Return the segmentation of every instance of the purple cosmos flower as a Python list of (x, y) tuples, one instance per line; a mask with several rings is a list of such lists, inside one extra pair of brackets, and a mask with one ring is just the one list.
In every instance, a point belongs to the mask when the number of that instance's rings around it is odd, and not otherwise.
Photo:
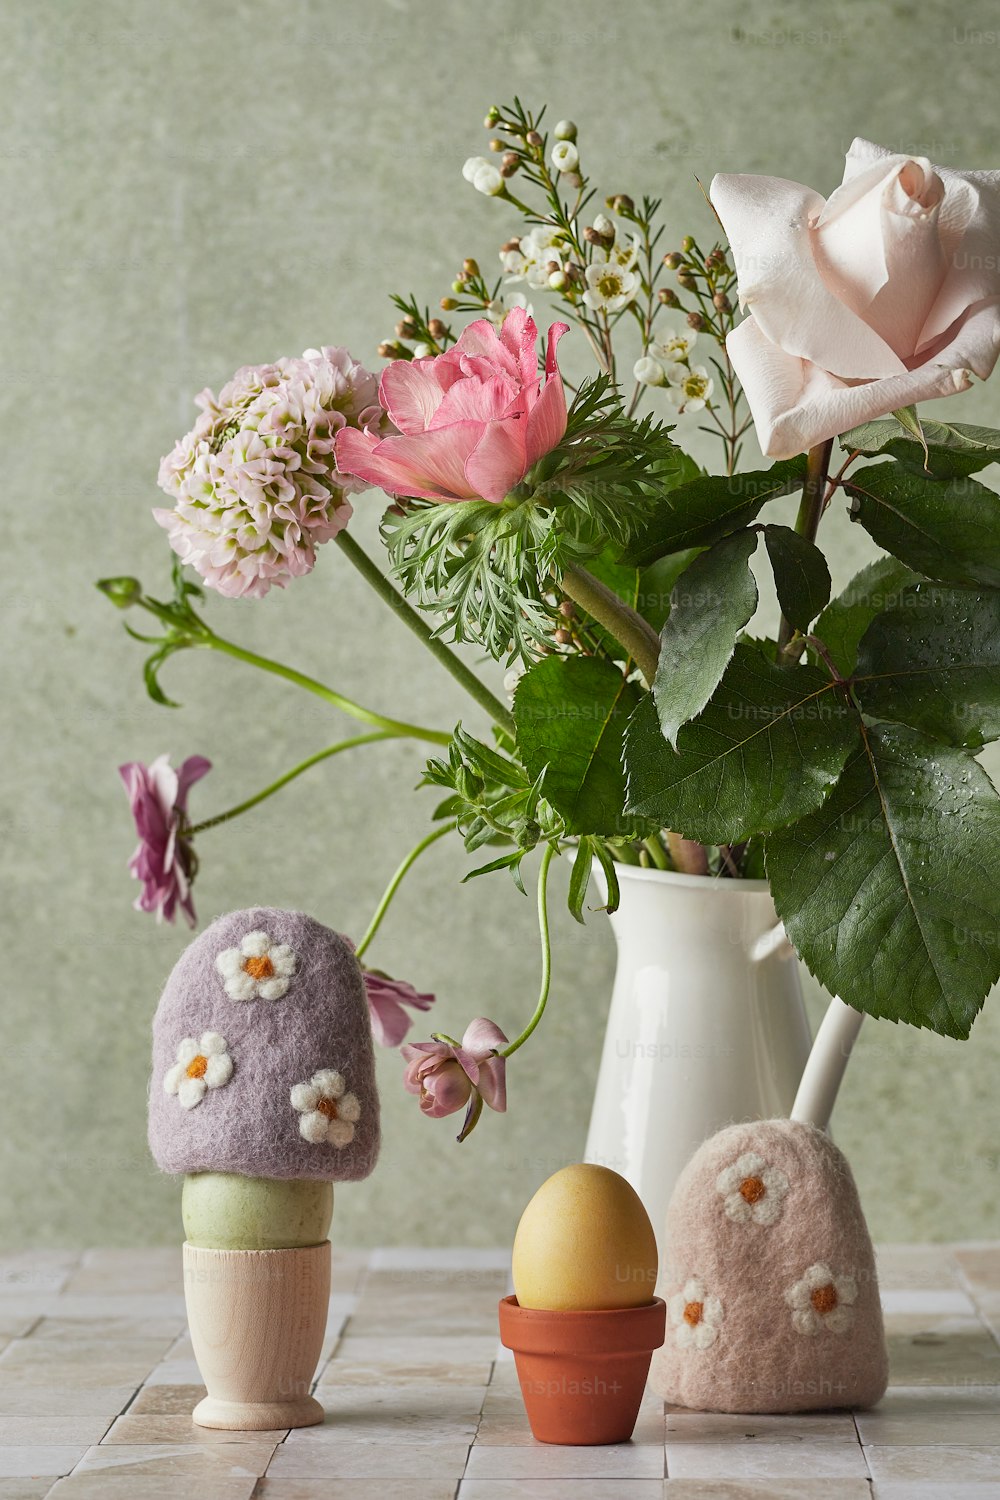
[(128, 866), (134, 878), (142, 882), (144, 888), (134, 903), (135, 909), (155, 913), (158, 921), (174, 922), (178, 905), (192, 928), (197, 920), (190, 892), (196, 863), (194, 853), (184, 834), (187, 823), (187, 798), (190, 787), (211, 770), (211, 762), (202, 756), (190, 756), (177, 771), (171, 767), (168, 755), (161, 755), (148, 766), (140, 762), (130, 762), (118, 768), (127, 791), (140, 842)]

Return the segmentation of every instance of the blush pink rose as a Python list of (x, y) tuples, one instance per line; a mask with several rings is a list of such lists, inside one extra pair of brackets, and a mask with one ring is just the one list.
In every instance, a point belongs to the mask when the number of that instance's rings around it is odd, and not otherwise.
[(564, 390), (557, 363), (556, 346), (569, 325), (554, 323), (548, 330), (543, 381), (538, 369), (536, 325), (524, 308), (515, 308), (506, 317), (499, 332), (485, 318), (468, 325), (454, 346), (439, 356), (391, 362), (381, 374), (380, 399), (399, 433), (380, 439), (376, 432), (344, 428), (336, 436), (336, 462), (340, 471), (378, 486), (391, 495), (450, 502), (480, 498), (499, 504), (538, 460), (557, 445), (566, 430), (567, 414)]
[(404, 1086), (410, 1094), (418, 1095), (422, 1112), (432, 1118), (440, 1118), (466, 1107), (473, 1108), (479, 1096), (491, 1108), (499, 1112), (506, 1111), (505, 1059), (497, 1055), (497, 1049), (506, 1044), (507, 1038), (495, 1023), (486, 1018), (477, 1018), (468, 1027), (459, 1046), (439, 1041), (403, 1045), (400, 1050), (407, 1065), (404, 1072)]
[(843, 183), (828, 199), (798, 183), (766, 176), (717, 175), (710, 195), (732, 245), (741, 304), (750, 314), (730, 333), (726, 347), (748, 399), (762, 451), (775, 458), (790, 457), (857, 424), (927, 399), (953, 394), (969, 387), (972, 375), (988, 378), (1000, 354), (1000, 172), (958, 172), (857, 139), (848, 151)]

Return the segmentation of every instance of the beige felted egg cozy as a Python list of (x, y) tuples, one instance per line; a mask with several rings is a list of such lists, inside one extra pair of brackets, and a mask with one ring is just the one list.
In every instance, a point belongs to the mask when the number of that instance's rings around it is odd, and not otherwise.
[(689, 1408), (709, 1411), (773, 1413), (874, 1405), (886, 1390), (888, 1363), (872, 1245), (849, 1164), (823, 1130), (784, 1119), (730, 1125), (699, 1147), (678, 1180), (667, 1211), (663, 1288), (669, 1311), (666, 1341), (653, 1357), (649, 1384), (665, 1401)]

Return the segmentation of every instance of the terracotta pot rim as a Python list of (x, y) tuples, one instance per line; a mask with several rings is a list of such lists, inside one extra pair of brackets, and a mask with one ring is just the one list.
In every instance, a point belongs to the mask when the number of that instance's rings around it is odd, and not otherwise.
[(651, 1351), (661, 1345), (665, 1336), (666, 1304), (659, 1296), (648, 1303), (626, 1308), (591, 1310), (555, 1310), (522, 1308), (513, 1294), (501, 1299), (499, 1307), (501, 1343), (515, 1351), (574, 1354), (582, 1351), (610, 1355)]

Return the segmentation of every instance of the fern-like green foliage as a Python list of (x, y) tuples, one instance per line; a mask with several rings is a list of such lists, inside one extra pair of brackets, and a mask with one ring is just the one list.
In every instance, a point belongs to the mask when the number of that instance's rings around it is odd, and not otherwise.
[(558, 623), (559, 586), (566, 567), (598, 556), (608, 545), (622, 550), (643, 527), (657, 503), (657, 497), (688, 461), (669, 437), (670, 430), (648, 417), (636, 422), (626, 415), (616, 385), (603, 375), (582, 385), (572, 405), (563, 439), (500, 505), (474, 500), (443, 505), (411, 499), (402, 514), (388, 512), (382, 527), (393, 570), (405, 592), (422, 608), (442, 616), (436, 633), (446, 639), (479, 644), (496, 660), (536, 659), (539, 646), (549, 644)]

